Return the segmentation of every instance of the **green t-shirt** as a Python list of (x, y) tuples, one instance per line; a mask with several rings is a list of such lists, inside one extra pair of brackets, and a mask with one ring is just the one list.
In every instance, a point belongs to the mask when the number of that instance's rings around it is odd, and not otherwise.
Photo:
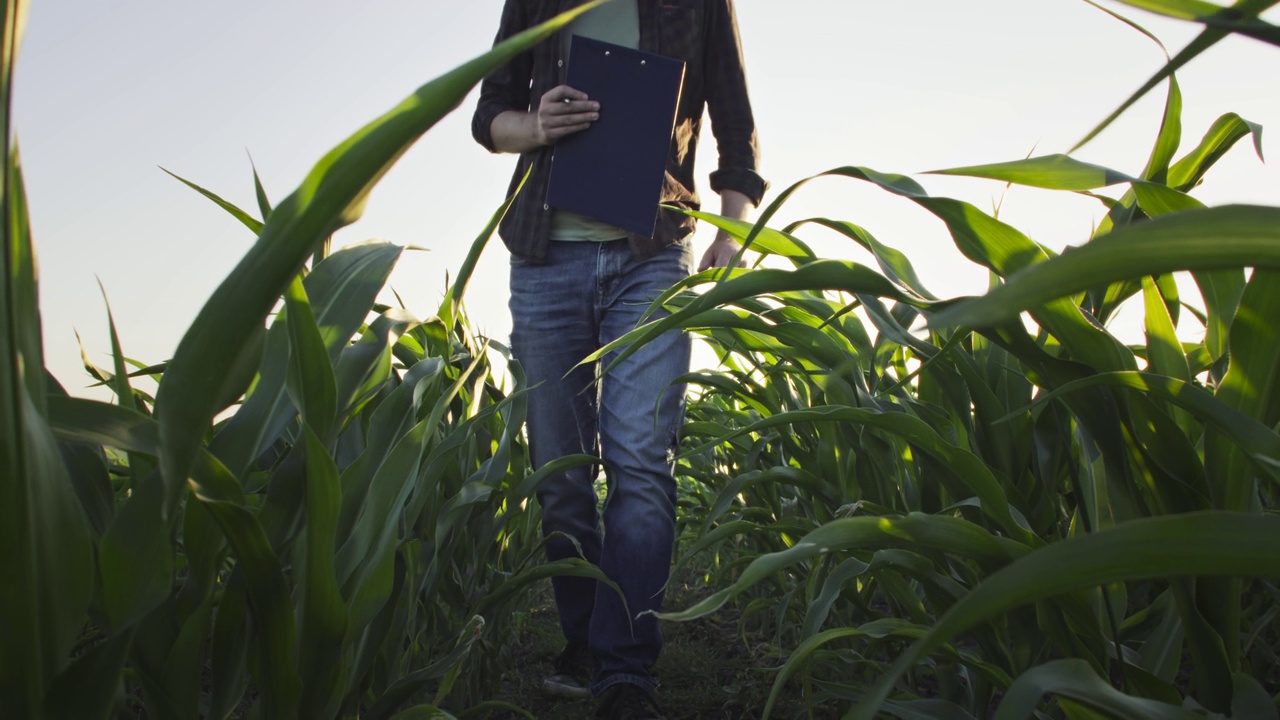
[[(634, 49), (639, 47), (639, 26), (637, 0), (615, 0), (578, 17), (563, 34), (562, 57), (569, 62), (571, 37), (577, 35)], [(601, 242), (625, 238), (628, 233), (623, 229), (571, 211), (558, 210), (553, 213), (549, 238), (558, 241), (592, 241)]]

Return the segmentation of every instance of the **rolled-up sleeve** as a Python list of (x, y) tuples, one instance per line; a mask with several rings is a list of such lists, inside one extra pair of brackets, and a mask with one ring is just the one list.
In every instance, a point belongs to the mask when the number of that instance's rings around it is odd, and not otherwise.
[[(530, 87), (533, 64), (533, 53), (527, 50), (484, 79), (481, 84), (480, 97), (472, 119), (472, 134), (477, 142), (491, 152), (498, 152), (494, 145), (491, 130), (492, 120), (505, 111), (527, 111), (530, 106)], [(528, 28), (526, 8), (527, 3), (520, 0), (506, 0), (494, 45)]]
[(747, 197), (756, 205), (760, 204), (768, 184), (758, 172), (759, 150), (757, 133), (746, 84), (743, 56), (735, 13), (731, 0), (710, 0), (705, 55), (706, 76), (705, 81), (707, 104), (713, 132), (717, 143), (719, 160), (718, 168), (710, 174), (710, 187), (717, 192), (727, 189), (738, 191)]

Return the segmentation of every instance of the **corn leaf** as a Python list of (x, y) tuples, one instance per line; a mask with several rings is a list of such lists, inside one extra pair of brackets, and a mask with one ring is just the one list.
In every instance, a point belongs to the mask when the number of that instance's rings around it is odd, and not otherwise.
[(1018, 313), (1096, 286), (1129, 278), (1170, 273), (1179, 270), (1211, 270), (1236, 267), (1280, 268), (1280, 208), (1238, 205), (1184, 212), (1120, 229), (1051, 260), (1026, 268), (983, 297), (963, 301), (931, 315), (931, 322), (940, 327), (960, 325), (975, 327), (992, 325), (1015, 317)]
[(961, 632), (1019, 606), (1056, 595), (1120, 581), (1196, 576), (1231, 577), (1273, 577), (1280, 574), (1280, 517), (1221, 511), (1207, 511), (1182, 515), (1147, 518), (1123, 523), (1102, 532), (1075, 536), (1027, 554), (986, 579), (937, 621), (927, 636), (910, 646), (846, 717), (855, 720), (872, 718), (903, 673), (927, 654)]
[(1138, 180), (1126, 174), (1059, 154), (1001, 163), (928, 171), (932, 174), (985, 178), (1046, 189), (1078, 191), (1096, 189), (1120, 183), (1134, 183)]
[[(213, 202), (227, 212), (244, 225), (255, 235), (260, 235), (264, 227), (263, 222), (256, 219), (243, 210), (216, 194), (162, 167), (161, 170), (173, 177)], [(255, 182), (257, 177), (255, 169)]]
[[(323, 337), (328, 361), (337, 360), (342, 350), (364, 322), (377, 296), (402, 253), (402, 248), (388, 243), (371, 242), (347, 246), (331, 255), (312, 269), (302, 283), (318, 327), (324, 328)], [(277, 319), (265, 336), (258, 377), (251, 392), (236, 413), (211, 441), (210, 448), (238, 477), (243, 477), (251, 463), (275, 440), (297, 413), (285, 395), (293, 362), (287, 322)], [(320, 362), (318, 354), (311, 362)]]
[(340, 481), (336, 466), (316, 432), (308, 425), (306, 431), (307, 481), (306, 499), (307, 523), (304, 572), (298, 583), (302, 590), (298, 652), (302, 685), (302, 703), (298, 711), (299, 717), (332, 717), (336, 715), (347, 681), (347, 668), (343, 650), (347, 626), (347, 612), (338, 588), (334, 567), (335, 539), (341, 499)]
[(1099, 677), (1088, 663), (1081, 659), (1069, 658), (1042, 664), (1020, 675), (1007, 691), (995, 715), (995, 720), (1023, 720), (1037, 716), (1037, 709), (1044, 695), (1054, 695), (1071, 700), (1102, 713), (1107, 717), (1139, 717), (1163, 720), (1192, 720), (1201, 716), (1177, 706), (1142, 698), (1132, 697), (1124, 694)]
[(311, 427), (325, 443), (333, 434), (337, 411), (337, 387), (327, 345), (338, 345), (344, 341), (340, 338), (330, 338), (327, 343), (316, 321), (301, 278), (296, 276), (284, 295), (287, 312), (286, 323), (290, 339), (290, 366), (286, 385), (305, 425)]
[(657, 614), (660, 619), (679, 621), (697, 619), (717, 610), (738, 594), (789, 566), (835, 551), (893, 547), (917, 550), (925, 548), (957, 554), (991, 567), (1002, 567), (1027, 552), (1028, 548), (1016, 542), (994, 536), (971, 523), (949, 516), (913, 513), (903, 517), (861, 517), (836, 520), (813, 530), (787, 550), (759, 556), (748, 565), (734, 584), (718, 591), (683, 611)]

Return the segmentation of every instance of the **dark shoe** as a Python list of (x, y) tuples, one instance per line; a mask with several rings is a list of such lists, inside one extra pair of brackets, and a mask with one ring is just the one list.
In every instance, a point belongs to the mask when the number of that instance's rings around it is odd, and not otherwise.
[(597, 717), (606, 720), (665, 720), (665, 716), (650, 693), (635, 685), (628, 683), (622, 683), (609, 688), (604, 694), (597, 709)]
[(554, 673), (545, 679), (543, 685), (544, 693), (552, 696), (573, 699), (585, 699), (591, 697), (590, 684), (592, 672), (591, 654), (587, 645), (578, 643), (569, 643), (554, 662)]

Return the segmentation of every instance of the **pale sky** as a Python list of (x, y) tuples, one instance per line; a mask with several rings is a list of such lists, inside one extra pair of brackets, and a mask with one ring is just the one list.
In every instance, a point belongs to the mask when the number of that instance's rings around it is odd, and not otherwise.
[[(288, 195), (325, 151), (424, 83), (490, 47), (502, 4), (499, 0), (364, 0), (227, 0), (209, 4), (164, 0), (33, 0), (17, 75), (14, 106), (39, 261), (46, 362), (72, 393), (88, 394), (73, 330), (78, 330), (94, 362), (110, 367), (105, 309), (96, 280), (107, 289), (126, 355), (148, 363), (166, 360), (208, 296), (254, 239), (233, 218), (160, 171), (160, 165), (254, 211), (250, 153), (274, 202)], [(762, 149), (762, 171), (776, 192), (804, 177), (846, 164), (905, 174), (1066, 151), (1161, 65), (1163, 57), (1153, 42), (1080, 0), (736, 0)], [(430, 316), (475, 236), (502, 200), (515, 158), (489, 155), (469, 137), (474, 95), (409, 152), (374, 192), (363, 220), (338, 234), (336, 245), (374, 237), (430, 249), (406, 254), (389, 282), (417, 316)], [(817, 215), (856, 222), (913, 259), (927, 287), (940, 296), (981, 293), (987, 276), (958, 253), (940, 223), (909, 202), (848, 180), (824, 179), (799, 192), (774, 224)], [(1232, 37), (1179, 74), (1184, 96), (1184, 149), (1192, 147), (1217, 116), (1230, 110), (1265, 126), (1264, 149), (1274, 156), (1280, 124), (1280, 48)], [(1096, 200), (1017, 187), (1003, 201), (1001, 218), (1052, 248), (1085, 241), (1103, 212)], [(1158, 129), (1165, 91), (1162, 87), (1076, 156), (1126, 172), (1140, 173)], [(1194, 194), (1206, 203), (1278, 203), (1280, 174), (1241, 143)], [(511, 328), (506, 306), (506, 251), (494, 237), (466, 300), (474, 324), (501, 340)], [(1004, 191), (997, 183), (925, 176), (918, 178), (932, 194), (954, 196), (990, 209)], [(1176, 53), (1199, 29), (1113, 3), (1109, 6), (1141, 22)], [(873, 264), (851, 241), (802, 231), (819, 254)], [(697, 176), (707, 209), (719, 207), (706, 185), (715, 150), (708, 131)], [(699, 232), (699, 254), (711, 234)]]

